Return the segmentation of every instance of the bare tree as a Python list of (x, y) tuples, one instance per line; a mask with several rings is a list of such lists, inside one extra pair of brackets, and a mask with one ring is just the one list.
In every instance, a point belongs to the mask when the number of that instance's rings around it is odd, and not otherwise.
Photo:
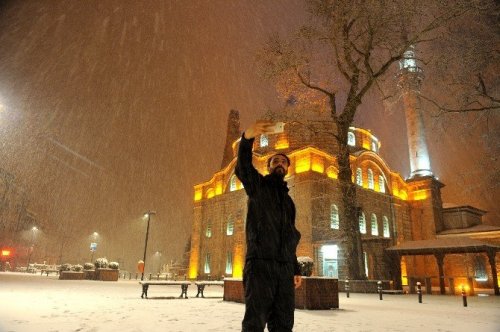
[[(361, 239), (358, 222), (356, 186), (352, 181), (352, 172), (349, 158), (350, 152), (347, 143), (348, 131), (363, 100), (370, 91), (380, 93), (382, 98), (391, 97), (387, 82), (394, 87), (394, 77), (399, 69), (398, 65), (405, 57), (405, 53), (410, 47), (432, 49), (427, 46), (446, 38), (451, 44), (454, 24), (461, 19), (479, 14), (494, 5), (491, 1), (470, 0), (462, 1), (409, 0), (377, 1), (349, 0), (306, 0), (308, 10), (311, 15), (310, 23), (299, 28), (295, 34), (285, 39), (278, 36), (271, 37), (259, 57), (265, 77), (274, 80), (284, 97), (298, 104), (306, 104), (313, 110), (327, 112), (335, 124), (334, 137), (339, 147), (337, 158), (339, 171), (338, 178), (342, 194), (341, 227), (345, 239), (344, 246), (348, 263), (348, 278), (364, 279)], [(479, 87), (483, 103), (490, 96), (492, 102), (499, 102), (484, 85)], [(436, 58), (420, 58), (422, 63)], [(432, 96), (429, 101), (439, 104)]]

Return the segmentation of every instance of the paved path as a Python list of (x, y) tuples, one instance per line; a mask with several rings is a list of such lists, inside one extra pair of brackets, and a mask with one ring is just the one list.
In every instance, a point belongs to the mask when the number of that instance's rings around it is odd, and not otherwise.
[[(194, 297), (197, 287), (189, 287), (189, 299), (170, 299), (178, 296), (178, 286), (167, 286), (161, 293), (162, 298), (140, 299), (141, 288), (137, 281), (124, 281), (114, 282), (58, 280), (56, 276), (29, 275), (17, 273), (0, 273), (0, 332), (14, 331), (19, 332), (79, 331), (110, 332), (194, 331), (198, 332), (211, 331), (239, 331), (245, 305), (221, 301), (222, 289), (218, 287), (206, 288), (205, 299)], [(376, 294), (352, 294), (348, 300), (343, 293), (340, 298), (340, 309), (324, 311), (296, 310), (294, 332), (354, 331), (426, 331), (500, 332), (500, 296), (470, 297), (466, 308), (462, 306), (462, 299), (458, 296), (424, 296), (424, 303), (419, 304), (415, 295), (385, 295), (381, 302)]]

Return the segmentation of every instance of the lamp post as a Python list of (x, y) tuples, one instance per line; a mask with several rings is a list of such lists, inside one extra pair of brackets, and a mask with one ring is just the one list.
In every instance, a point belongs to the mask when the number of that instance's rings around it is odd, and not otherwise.
[(149, 231), (151, 215), (155, 215), (157, 213), (154, 211), (147, 211), (144, 216), (147, 217), (147, 230), (146, 234), (144, 251), (143, 260), (144, 264), (142, 273), (141, 277), (141, 281), (145, 280), (144, 279), (144, 275), (146, 263), (146, 256), (148, 239), (149, 235)]
[(467, 307), (468, 303), (467, 305), (467, 298), (466, 289), (465, 285), (462, 284), (461, 287), (461, 291), (463, 302), (463, 306), (466, 307)]
[(35, 225), (31, 230), (32, 232), (32, 237), (31, 246), (29, 250), (28, 260), (27, 263), (26, 271), (28, 274), (29, 270), (29, 266), (31, 258), (32, 253), (34, 248), (35, 234), (38, 229)]

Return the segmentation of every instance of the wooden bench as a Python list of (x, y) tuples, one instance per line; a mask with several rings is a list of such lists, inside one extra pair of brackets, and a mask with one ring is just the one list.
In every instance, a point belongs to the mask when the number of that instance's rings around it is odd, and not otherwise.
[(402, 290), (382, 290), (383, 295), (384, 294), (399, 295), (403, 295), (404, 293), (404, 291)]
[(50, 273), (55, 273), (56, 275), (59, 274), (59, 270), (49, 269), (42, 269), (41, 271), (41, 275), (43, 275), (45, 273), (47, 277), (49, 274)]
[(196, 281), (195, 284), (197, 287), (198, 291), (196, 297), (200, 297), (199, 296), (201, 293), (201, 297), (204, 298), (204, 294), (203, 293), (205, 286), (208, 286), (215, 285), (224, 287), (224, 281)]
[(183, 298), (183, 297), (187, 299), (187, 292), (188, 286), (192, 283), (189, 281), (141, 281), (138, 283), (142, 285), (142, 291), (141, 298), (145, 298), (144, 297), (148, 298), (148, 294), (147, 294), (149, 286), (154, 285), (164, 286), (173, 285), (180, 285), (181, 287), (181, 294), (178, 298)]

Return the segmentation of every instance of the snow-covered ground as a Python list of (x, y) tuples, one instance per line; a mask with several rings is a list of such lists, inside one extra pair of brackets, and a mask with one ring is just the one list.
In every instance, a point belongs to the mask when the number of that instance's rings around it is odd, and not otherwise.
[[(240, 331), (244, 308), (242, 304), (222, 301), (222, 286), (205, 287), (205, 299), (195, 298), (196, 288), (193, 284), (188, 290), (189, 299), (173, 298), (180, 295), (180, 286), (152, 286), (149, 290), (150, 299), (140, 299), (141, 289), (137, 281), (102, 282), (94, 281), (59, 281), (57, 277), (0, 272), (0, 331), (32, 332), (69, 331), (136, 331), (172, 331)], [(461, 296), (424, 296), (423, 304), (419, 304), (415, 295), (385, 295), (381, 302), (376, 294), (352, 294), (348, 300), (342, 292), (340, 298), (340, 309), (320, 311), (295, 310), (295, 332), (350, 331), (468, 331), (500, 332), (500, 296), (476, 296), (468, 298), (468, 307), (463, 307)]]

